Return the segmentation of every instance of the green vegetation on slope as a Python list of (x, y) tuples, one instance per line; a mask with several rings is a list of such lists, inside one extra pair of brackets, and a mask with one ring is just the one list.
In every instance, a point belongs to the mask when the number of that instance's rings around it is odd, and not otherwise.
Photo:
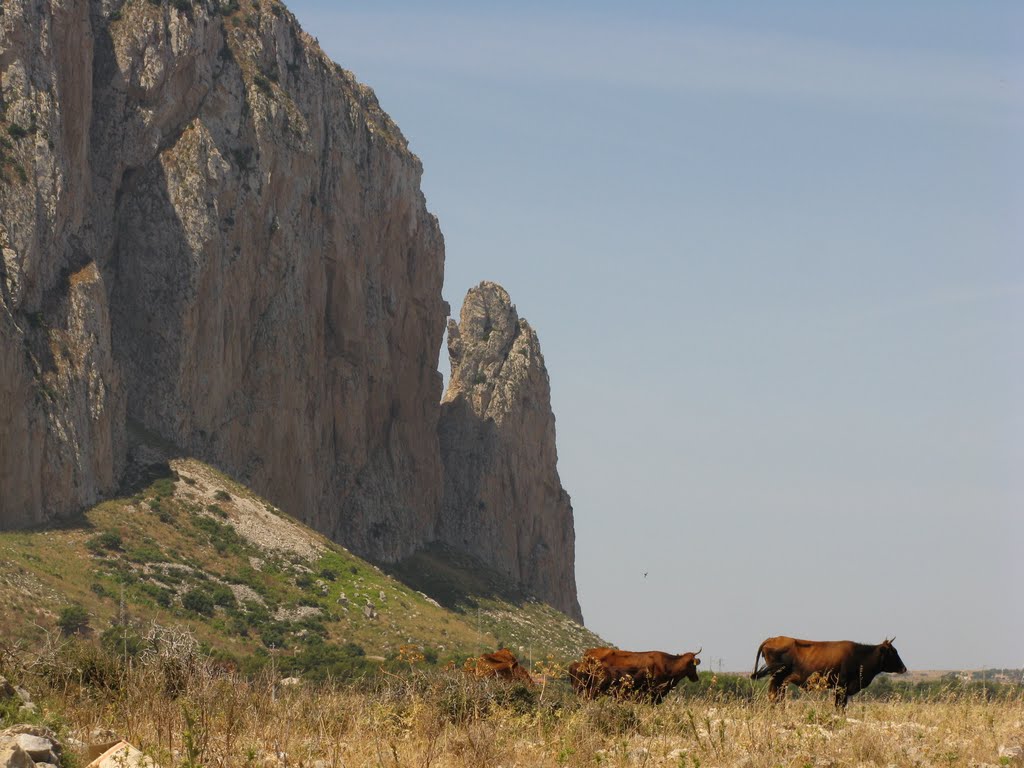
[[(9, 607), (0, 641), (38, 643), (46, 635), (79, 634), (138, 647), (152, 625), (187, 628), (214, 657), (255, 670), (272, 658), (281, 670), (312, 676), (352, 676), (412, 650), (438, 665), (499, 647), (502, 642), (529, 648), (535, 658), (571, 659), (596, 638), (553, 609), (522, 598), (515, 603), (496, 597), (478, 600), (479, 616), (461, 609), (450, 610), (305, 527), (218, 471), (195, 460), (174, 460), (163, 477), (150, 478), (135, 496), (104, 502), (61, 529), (0, 533), (0, 600)], [(446, 575), (454, 583), (465, 579), (472, 594), (483, 581), (452, 567)], [(434, 569), (444, 565), (434, 552), (421, 558)]]
[(498, 638), (498, 645), (510, 648), (527, 665), (536, 660), (544, 659), (562, 662), (578, 658), (585, 648), (608, 645), (605, 641), (547, 604), (541, 603), (504, 577), (474, 558), (441, 545), (434, 545), (411, 556), (389, 570), (396, 578), (428, 595), (445, 608), (455, 612), (481, 632)]

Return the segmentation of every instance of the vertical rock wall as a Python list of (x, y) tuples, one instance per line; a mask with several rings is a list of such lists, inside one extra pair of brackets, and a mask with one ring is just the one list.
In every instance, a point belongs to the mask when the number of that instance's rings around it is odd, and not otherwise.
[(29, 526), (70, 513), (115, 488), (123, 459), (125, 399), (112, 351), (107, 296), (93, 249), (89, 221), (92, 180), (89, 165), (88, 127), (91, 121), (92, 73), (91, 27), (88, 2), (4, 2), (0, 19), (0, 346), (0, 525)]
[(449, 329), (454, 375), (442, 409), (437, 358), (448, 308), (442, 300), (443, 238), (419, 188), (422, 167), (370, 90), (328, 59), (277, 0), (174, 0), (4, 0), (0, 18), (0, 527), (30, 526), (66, 517), (116, 490), (125, 460), (129, 418), (193, 455), (214, 463), (319, 530), (371, 559), (393, 561), (438, 538), (487, 560), (560, 609), (577, 618), (571, 505), (558, 479), (547, 375), (536, 336), (499, 286), (483, 284), (468, 295), (460, 322)]
[(126, 415), (192, 453), (216, 464), (361, 554), (384, 560), (403, 556), (430, 537), (441, 496), (436, 426), (441, 387), (436, 361), (447, 308), (441, 299), (444, 241), (419, 189), (421, 165), (371, 92), (331, 62), (277, 2), (102, 3), (85, 0), (17, 0), (2, 7), (0, 49), (4, 144), (0, 185), (0, 244), (3, 248), (0, 302), (0, 524), (23, 526), (70, 514), (115, 488), (123, 460)]
[(448, 348), (453, 372), (444, 399), (439, 431), (444, 471), (444, 492), (437, 534), (440, 540), (472, 553), (523, 584), (537, 596), (582, 623), (574, 572), (574, 531), (572, 506), (558, 476), (554, 418), (550, 402), (550, 384), (537, 336), (526, 320), (519, 317), (504, 288), (486, 281), (467, 293), (458, 322), (448, 321)]

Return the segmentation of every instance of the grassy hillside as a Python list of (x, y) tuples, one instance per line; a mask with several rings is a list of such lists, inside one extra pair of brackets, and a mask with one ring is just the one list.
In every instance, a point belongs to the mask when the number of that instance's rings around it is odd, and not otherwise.
[(482, 633), (498, 638), (500, 645), (508, 647), (520, 655), (525, 663), (550, 656), (559, 661), (577, 658), (583, 649), (608, 644), (599, 637), (551, 607), (538, 601), (471, 556), (438, 545), (419, 552), (390, 569), (399, 580), (432, 597), (442, 606), (456, 613)]
[(0, 533), (0, 602), (8, 607), (0, 641), (36, 643), (48, 634), (78, 630), (127, 647), (155, 623), (186, 627), (217, 657), (256, 666), (273, 656), (286, 664), (316, 666), (342, 649), (350, 658), (397, 657), (407, 645), (438, 663), (493, 649), (503, 642), (522, 646), (536, 658), (569, 659), (601, 640), (553, 609), (516, 594), (487, 575), (475, 575), (467, 562), (446, 566), (437, 552), (405, 564), (398, 573), (417, 576), (417, 563), (444, 571), (447, 588), (473, 597), (474, 603), (448, 601), (447, 607), (423, 594), (435, 578), (413, 589), (298, 523), (264, 500), (207, 465), (188, 459), (171, 461), (162, 477), (141, 479), (136, 495), (103, 503), (61, 529)]

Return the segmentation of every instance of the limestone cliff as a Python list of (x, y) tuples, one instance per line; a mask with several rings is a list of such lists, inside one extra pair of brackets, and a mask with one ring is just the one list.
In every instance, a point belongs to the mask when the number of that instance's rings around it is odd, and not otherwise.
[(435, 430), (441, 387), (436, 361), (447, 309), (441, 298), (444, 241), (419, 189), (421, 166), (370, 91), (328, 59), (283, 6), (271, 0), (240, 4), (233, 0), (4, 0), (0, 25), (0, 524), (29, 525), (71, 514), (116, 487), (125, 453), (126, 419), (133, 419), (192, 454), (212, 461), (326, 533), (368, 557), (386, 560), (406, 555), (431, 536), (440, 501), (441, 471)]
[(582, 622), (574, 574), (574, 532), (571, 502), (558, 477), (554, 417), (551, 409), (549, 380), (537, 335), (526, 320), (520, 318), (507, 293), (500, 285), (484, 282), (467, 293), (458, 322), (448, 321), (448, 348), (453, 372), (443, 402), (439, 431), (444, 473), (444, 492), (437, 534), (440, 540), (475, 554), (493, 567), (517, 579), (538, 597)]
[(442, 299), (443, 236), (420, 191), (421, 165), (370, 90), (329, 60), (277, 0), (3, 0), (0, 17), (0, 527), (31, 526), (67, 517), (117, 490), (125, 467), (130, 423), (222, 469), (292, 514), (366, 558), (397, 561), (438, 538), (489, 562), (577, 619), (571, 507), (558, 479), (547, 376), (534, 332), (516, 314), (503, 289), (485, 284), (471, 294), (450, 340), (456, 371), (443, 408), (437, 363), (448, 307)]

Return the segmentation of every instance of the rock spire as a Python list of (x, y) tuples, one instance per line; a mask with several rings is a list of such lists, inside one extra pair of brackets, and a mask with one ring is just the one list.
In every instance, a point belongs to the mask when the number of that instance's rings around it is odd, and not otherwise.
[(467, 293), (458, 321), (448, 320), (448, 345), (452, 374), (443, 400), (439, 434), (444, 473), (444, 489), (438, 539), (472, 553), (517, 580), (538, 597), (582, 622), (574, 575), (574, 532), (572, 504), (558, 477), (554, 416), (551, 409), (549, 379), (537, 335), (525, 318), (520, 318), (506, 291), (496, 283), (482, 282)]

